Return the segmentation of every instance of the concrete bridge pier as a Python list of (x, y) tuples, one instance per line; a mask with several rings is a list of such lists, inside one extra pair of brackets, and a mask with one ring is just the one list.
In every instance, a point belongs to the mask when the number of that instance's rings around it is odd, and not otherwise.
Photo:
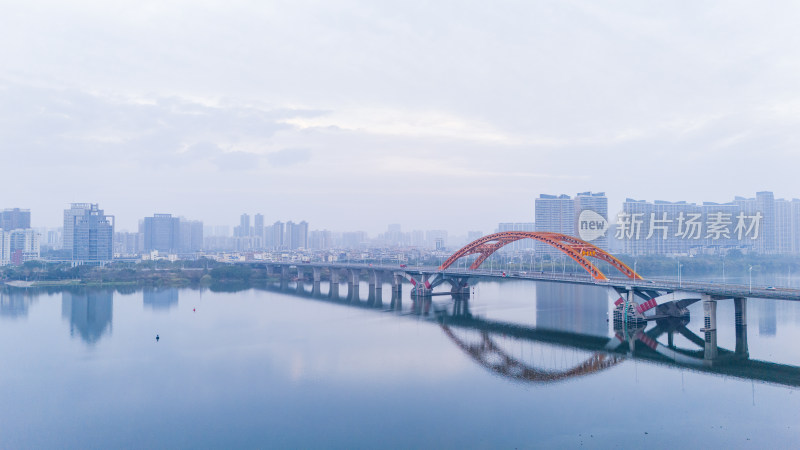
[(337, 269), (331, 268), (330, 271), (330, 282), (329, 297), (335, 300), (339, 300), (339, 282), (340, 274)]
[(403, 276), (399, 274), (395, 273), (392, 276), (392, 294), (390, 307), (394, 310), (402, 310), (402, 286)]
[(356, 269), (350, 269), (348, 272), (348, 301), (356, 303), (360, 301), (359, 287), (360, 279), (360, 270)]
[(313, 275), (313, 279), (312, 296), (317, 297), (320, 295), (321, 273), (321, 268), (317, 267), (312, 267)]
[(455, 299), (468, 299), (470, 295), (470, 288), (468, 278), (464, 277), (460, 277), (451, 281), (451, 293)]
[(390, 305), (390, 309), (398, 311), (402, 309), (402, 300), (401, 296), (396, 292), (398, 291), (393, 290), (392, 293), (391, 301)]
[(734, 298), (735, 316), (736, 345), (735, 352), (738, 355), (748, 356), (749, 354), (747, 339), (747, 319), (746, 315), (747, 303), (747, 299), (742, 297), (743, 298)]
[(297, 272), (296, 290), (297, 294), (302, 294), (305, 292), (304, 289), (304, 275), (305, 275), (302, 269), (298, 267)]
[(702, 330), (705, 335), (704, 359), (710, 362), (717, 358), (718, 354), (717, 339), (717, 330), (716, 311), (717, 301), (707, 294), (702, 294), (704, 317), (704, 327)]
[(369, 299), (368, 301), (370, 305), (378, 307), (382, 306), (382, 272), (375, 270), (369, 270)]
[(644, 316), (637, 310), (636, 293), (631, 287), (628, 287), (624, 290), (618, 290), (621, 299), (627, 295), (627, 302), (619, 302), (618, 306), (615, 307), (613, 315), (614, 326), (622, 329), (631, 326), (635, 328), (639, 325), (646, 323)]
[(289, 274), (289, 270), (288, 266), (281, 266), (280, 286), (281, 290), (286, 290), (288, 287)]
[(431, 297), (432, 289), (428, 288), (429, 282), (429, 278), (428, 274), (421, 274), (420, 278), (413, 278), (412, 283), (414, 286), (411, 291), (411, 295), (412, 299), (416, 298)]

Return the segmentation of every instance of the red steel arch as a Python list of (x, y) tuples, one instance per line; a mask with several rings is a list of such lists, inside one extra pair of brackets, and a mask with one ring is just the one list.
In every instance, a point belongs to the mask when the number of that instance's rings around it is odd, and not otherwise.
[(470, 269), (477, 269), (494, 252), (508, 244), (523, 239), (530, 238), (547, 244), (561, 251), (570, 257), (580, 265), (596, 280), (607, 280), (608, 278), (591, 262), (590, 257), (607, 262), (629, 278), (634, 279), (643, 279), (624, 263), (607, 252), (592, 244), (574, 237), (558, 233), (545, 232), (509, 231), (492, 234), (482, 237), (468, 244), (452, 255), (440, 266), (438, 270), (446, 270), (460, 258), (474, 254), (479, 254), (478, 258), (471, 264)]

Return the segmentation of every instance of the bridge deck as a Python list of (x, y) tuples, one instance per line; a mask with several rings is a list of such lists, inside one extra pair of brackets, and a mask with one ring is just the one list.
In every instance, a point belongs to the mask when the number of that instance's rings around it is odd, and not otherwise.
[(631, 287), (664, 291), (684, 291), (710, 295), (723, 298), (741, 297), (800, 301), (800, 289), (779, 288), (745, 285), (684, 280), (680, 281), (659, 279), (635, 280), (624, 278), (611, 278), (606, 281), (593, 280), (588, 274), (578, 273), (567, 273), (516, 271), (503, 272), (498, 270), (478, 269), (474, 270), (453, 268), (441, 271), (437, 267), (429, 266), (401, 267), (397, 265), (379, 265), (355, 263), (304, 263), (282, 262), (263, 262), (265, 264), (303, 268), (313, 268), (351, 270), (370, 270), (394, 272), (403, 272), (413, 275), (423, 275), (432, 276), (436, 274), (458, 277), (504, 278), (577, 284), (627, 288)]

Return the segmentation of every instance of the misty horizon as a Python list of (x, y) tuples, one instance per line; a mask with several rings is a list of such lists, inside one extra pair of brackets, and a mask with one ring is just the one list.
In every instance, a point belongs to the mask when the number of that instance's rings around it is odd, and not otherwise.
[(5, 5), (0, 24), (6, 37), (0, 45), (0, 146), (3, 150), (6, 185), (16, 187), (0, 206), (31, 208), (37, 225), (57, 227), (63, 210), (72, 201), (93, 201), (119, 218), (119, 229), (134, 230), (140, 218), (163, 211), (212, 224), (234, 223), (241, 212), (262, 213), (268, 218), (307, 220), (315, 229), (380, 231), (393, 222), (407, 229), (445, 229), (461, 235), (469, 230), (491, 231), (499, 222), (530, 222), (536, 194), (605, 191), (612, 211), (626, 198), (721, 202), (768, 188), (779, 198), (795, 198), (800, 90), (795, 75), (800, 59), (796, 23), (800, 6), (790, 1), (755, 10), (746, 4), (709, 2), (647, 6), (634, 3), (600, 6), (592, 2), (544, 4), (405, 4), (401, 7), (370, 2), (269, 4), (169, 2), (42, 2), (38, 8), (25, 3)]

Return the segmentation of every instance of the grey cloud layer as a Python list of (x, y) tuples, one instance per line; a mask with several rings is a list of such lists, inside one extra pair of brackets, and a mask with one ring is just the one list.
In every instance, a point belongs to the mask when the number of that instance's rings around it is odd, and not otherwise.
[[(25, 183), (31, 170), (50, 178), (70, 174), (74, 180), (53, 197), (46, 182), (17, 193), (12, 204), (58, 211), (66, 201), (125, 198), (125, 205), (108, 205), (130, 219), (153, 212), (146, 201), (159, 201), (163, 210), (182, 204), (187, 215), (203, 218), (205, 208), (220, 209), (210, 220), (219, 223), (259, 204), (281, 216), (305, 217), (320, 227), (379, 230), (388, 222), (415, 223), (417, 227), (490, 230), (497, 221), (532, 221), (532, 197), (541, 192), (608, 191), (613, 205), (625, 197), (724, 201), (735, 195), (773, 188), (778, 196), (800, 196), (795, 183), (800, 123), (800, 33), (796, 32), (800, 8), (795, 2), (774, 2), (760, 9), (748, 2), (714, 1), (684, 3), (601, 2), (576, 0), (532, 2), (247, 2), (48, 2), (8, 4), (0, 7), (0, 61), (0, 151), (18, 171), (9, 175), (9, 182)], [(339, 212), (358, 210), (361, 202), (371, 205), (369, 217), (346, 217)], [(129, 187), (142, 184), (142, 175), (149, 179), (138, 205)], [(105, 187), (98, 191), (89, 181), (93, 172), (101, 171)]]

